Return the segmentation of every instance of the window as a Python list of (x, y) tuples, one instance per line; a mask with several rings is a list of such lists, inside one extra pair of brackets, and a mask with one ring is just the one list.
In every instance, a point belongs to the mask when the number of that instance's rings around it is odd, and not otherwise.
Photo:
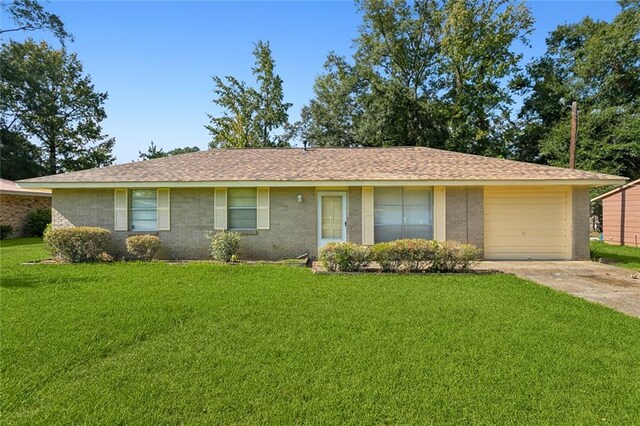
[(131, 231), (157, 231), (157, 192), (154, 188), (149, 190), (131, 190)]
[(228, 228), (231, 230), (256, 230), (257, 226), (257, 190), (254, 188), (230, 188), (228, 191)]
[(430, 188), (383, 188), (375, 188), (374, 199), (374, 237), (376, 242), (390, 241), (405, 238), (418, 238), (433, 239), (433, 194)]

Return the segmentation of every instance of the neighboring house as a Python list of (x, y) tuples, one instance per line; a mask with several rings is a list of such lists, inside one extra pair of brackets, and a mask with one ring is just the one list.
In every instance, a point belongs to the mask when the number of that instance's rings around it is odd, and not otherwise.
[(24, 236), (24, 228), (26, 224), (29, 211), (37, 209), (51, 209), (51, 190), (30, 189), (19, 187), (15, 182), (8, 180), (0, 179), (0, 224), (9, 225), (13, 228), (12, 237)]
[(21, 187), (53, 189), (53, 227), (96, 226), (111, 229), (117, 249), (122, 251), (124, 239), (129, 235), (151, 233), (159, 235), (167, 258), (205, 258), (208, 254), (207, 230), (235, 230), (242, 233), (241, 256), (248, 259), (275, 259), (295, 257), (306, 253), (315, 258), (318, 248), (331, 241), (349, 241), (366, 244), (402, 238), (429, 238), (470, 242), (482, 248), (486, 259), (589, 259), (589, 187), (625, 183), (621, 177), (478, 156), (420, 147), (393, 148), (235, 149), (212, 150), (20, 181)]
[(592, 199), (591, 201), (602, 201), (603, 238), (605, 242), (613, 244), (624, 245), (640, 246), (640, 179), (638, 179)]

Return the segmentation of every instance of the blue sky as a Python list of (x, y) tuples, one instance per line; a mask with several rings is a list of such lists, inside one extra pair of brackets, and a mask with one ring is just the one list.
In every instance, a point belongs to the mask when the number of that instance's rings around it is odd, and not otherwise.
[[(255, 2), (181, 1), (53, 1), (44, 5), (48, 10), (59, 15), (76, 40), (68, 48), (77, 53), (98, 90), (106, 91), (110, 94), (106, 106), (108, 117), (104, 122), (105, 131), (116, 138), (115, 154), (119, 163), (135, 160), (140, 150), (145, 151), (151, 140), (164, 149), (196, 145), (205, 150), (210, 137), (204, 126), (208, 121), (206, 114), (217, 111), (212, 103), (212, 75), (230, 75), (253, 82), (251, 74), (253, 43), (259, 40), (270, 41), (277, 69), (284, 81), (285, 100), (294, 104), (289, 113), (292, 120), (298, 119), (300, 109), (313, 95), (312, 86), (330, 50), (349, 56), (360, 19), (353, 3), (349, 1), (259, 1)], [(526, 59), (544, 53), (544, 39), (558, 24), (577, 21), (587, 15), (597, 19), (611, 20), (619, 10), (615, 1), (528, 1), (536, 21), (530, 48), (523, 49)]]

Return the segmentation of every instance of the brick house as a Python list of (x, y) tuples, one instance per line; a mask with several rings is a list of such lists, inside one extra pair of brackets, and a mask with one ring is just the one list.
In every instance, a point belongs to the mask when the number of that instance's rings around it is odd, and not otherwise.
[(602, 201), (603, 240), (608, 243), (619, 245), (627, 245), (640, 247), (640, 179), (638, 179), (592, 199), (593, 202)]
[(334, 148), (230, 149), (212, 150), (19, 181), (21, 187), (53, 189), (53, 227), (98, 226), (112, 231), (115, 250), (122, 252), (124, 239), (132, 234), (149, 233), (160, 235), (166, 258), (206, 258), (208, 243), (204, 233), (209, 230), (234, 230), (242, 233), (241, 256), (247, 259), (275, 259), (296, 257), (305, 253), (315, 258), (318, 248), (333, 240), (368, 244), (402, 238), (422, 238), (470, 242), (482, 248), (486, 259), (589, 259), (589, 187), (625, 183), (621, 177), (418, 147), (390, 148)]
[(14, 237), (24, 236), (24, 228), (26, 224), (28, 212), (37, 209), (51, 209), (51, 191), (46, 189), (29, 189), (19, 187), (15, 182), (8, 180), (0, 179), (0, 224), (12, 226), (13, 230), (11, 236)]

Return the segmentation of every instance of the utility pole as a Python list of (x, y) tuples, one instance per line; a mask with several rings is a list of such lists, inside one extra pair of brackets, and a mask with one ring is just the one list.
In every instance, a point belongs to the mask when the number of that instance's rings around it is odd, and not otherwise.
[(577, 102), (573, 101), (571, 105), (571, 129), (569, 165), (570, 170), (575, 168), (575, 153), (577, 136), (578, 116), (578, 109)]

